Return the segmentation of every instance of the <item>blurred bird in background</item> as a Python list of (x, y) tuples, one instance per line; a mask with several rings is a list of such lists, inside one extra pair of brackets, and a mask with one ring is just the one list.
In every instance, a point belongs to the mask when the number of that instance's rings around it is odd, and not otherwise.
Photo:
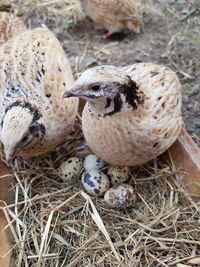
[(140, 17), (138, 5), (135, 0), (81, 0), (82, 7), (86, 14), (90, 18), (99, 25), (108, 31), (104, 36), (104, 38), (107, 38), (114, 33), (122, 32), (127, 29), (133, 31), (137, 33), (140, 31)]

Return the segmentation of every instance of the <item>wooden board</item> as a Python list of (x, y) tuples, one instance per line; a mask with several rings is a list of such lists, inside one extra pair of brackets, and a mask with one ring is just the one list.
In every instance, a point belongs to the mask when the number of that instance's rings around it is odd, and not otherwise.
[[(12, 247), (13, 240), (11, 232), (9, 228), (8, 227), (5, 231), (5, 227), (7, 226), (7, 221), (2, 210), (0, 210), (0, 267), (9, 267), (14, 266), (14, 259), (12, 259), (12, 252), (10, 251)], [(1, 177), (5, 175), (8, 176), (4, 178), (0, 178), (0, 206), (4, 206), (5, 204), (4, 205), (5, 201), (8, 204), (12, 202), (13, 198), (13, 193), (11, 189), (11, 184), (12, 178), (9, 174), (12, 172), (10, 170), (4, 162), (0, 159), (0, 177)]]
[(177, 141), (171, 146), (169, 150), (164, 153), (163, 156), (164, 160), (168, 162), (171, 166), (175, 168), (177, 177), (178, 177), (184, 186), (188, 191), (191, 197), (195, 198), (199, 198), (200, 196), (200, 149), (197, 145), (192, 139), (190, 135), (182, 128), (181, 132)]

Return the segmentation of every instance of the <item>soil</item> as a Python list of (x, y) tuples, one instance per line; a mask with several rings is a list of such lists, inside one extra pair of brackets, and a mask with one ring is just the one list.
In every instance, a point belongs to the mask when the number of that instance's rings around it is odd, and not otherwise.
[(103, 39), (104, 30), (97, 29), (95, 24), (87, 18), (76, 24), (68, 24), (65, 20), (59, 25), (55, 26), (55, 21), (49, 16), (46, 17), (42, 16), (42, 9), (40, 9), (41, 14), (37, 14), (32, 10), (29, 14), (29, 25), (31, 23), (31, 27), (40, 25), (41, 22), (46, 24), (57, 36), (62, 43), (69, 59), (76, 78), (81, 72), (90, 67), (102, 64), (110, 64), (118, 66), (123, 66), (139, 62), (149, 62), (167, 65), (177, 73), (181, 81), (183, 88), (183, 117), (186, 128), (198, 144), (200, 141), (200, 54), (199, 50), (200, 38), (200, 4), (199, 0), (194, 1), (190, 0), (160, 0), (156, 1), (150, 0), (142, 1), (143, 21), (143, 26), (140, 34), (136, 34), (132, 32), (127, 32), (122, 35), (116, 35), (108, 39)]

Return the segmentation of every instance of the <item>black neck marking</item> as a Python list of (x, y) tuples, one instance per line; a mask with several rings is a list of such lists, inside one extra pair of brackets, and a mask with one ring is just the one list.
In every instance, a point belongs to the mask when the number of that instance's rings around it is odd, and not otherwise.
[(111, 98), (107, 98), (106, 100), (106, 104), (105, 108), (111, 107), (110, 106), (112, 102), (112, 99)]
[(40, 138), (40, 139), (44, 137), (46, 130), (45, 126), (44, 125), (39, 123), (38, 126), (39, 126), (39, 130), (35, 135), (35, 137)]
[(13, 107), (17, 107), (17, 106), (21, 107), (25, 109), (28, 109), (30, 113), (31, 114), (33, 115), (33, 119), (32, 122), (39, 120), (42, 116), (42, 115), (38, 110), (38, 109), (29, 103), (29, 102), (17, 100), (18, 101), (16, 101), (11, 104), (5, 109), (5, 113), (1, 122), (1, 127), (3, 127), (4, 118), (7, 112), (13, 108)]
[[(108, 115), (110, 116), (116, 113), (121, 111), (123, 104), (123, 102), (121, 98), (120, 93), (118, 93), (114, 98), (113, 100), (114, 104), (114, 109), (110, 112), (104, 114), (104, 117)], [(107, 98), (107, 102), (106, 107), (107, 108), (111, 105), (111, 101), (112, 102), (110, 98)]]
[[(144, 100), (143, 93), (139, 92), (139, 88), (137, 84), (129, 77), (129, 79), (127, 83), (122, 85), (123, 84), (115, 83), (115, 86), (119, 87), (119, 93), (115, 96), (113, 100), (114, 104), (114, 108), (113, 111), (104, 114), (104, 116), (111, 115), (121, 111), (123, 104), (120, 93), (121, 95), (122, 93), (125, 97), (125, 103), (127, 103), (129, 107), (130, 107), (133, 109), (137, 109), (138, 105), (144, 103)], [(109, 98), (106, 99), (106, 104), (105, 108), (111, 107), (110, 106), (113, 101)]]
[(139, 104), (143, 104), (144, 103), (144, 99), (141, 94), (141, 92), (139, 95), (139, 88), (137, 84), (129, 77), (129, 79), (127, 83), (122, 85), (120, 85), (120, 90), (123, 95), (124, 93), (125, 98), (125, 102), (129, 104), (128, 105), (134, 109), (136, 109), (137, 108)]

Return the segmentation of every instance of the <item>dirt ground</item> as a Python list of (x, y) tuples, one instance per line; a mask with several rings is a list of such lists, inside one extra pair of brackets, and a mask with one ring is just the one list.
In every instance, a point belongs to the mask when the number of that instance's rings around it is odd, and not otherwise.
[[(200, 143), (200, 64), (200, 54), (199, 50), (200, 38), (200, 4), (199, 0), (194, 1), (190, 0), (145, 0), (141, 1), (141, 8), (143, 15), (143, 26), (140, 34), (135, 34), (127, 31), (123, 36), (113, 36), (113, 38), (105, 40), (102, 37), (104, 30), (97, 29), (95, 24), (87, 18), (84, 19), (75, 24), (68, 21), (67, 15), (63, 10), (61, 18), (48, 4), (39, 5), (37, 8), (32, 7), (24, 17), (26, 24), (34, 27), (45, 23), (57, 36), (61, 42), (66, 52), (71, 64), (76, 78), (80, 73), (89, 67), (102, 64), (111, 64), (119, 66), (123, 66), (139, 62), (150, 62), (164, 64), (176, 71), (183, 85), (183, 116), (186, 128), (196, 141)], [(62, 6), (57, 7), (62, 9)]]

